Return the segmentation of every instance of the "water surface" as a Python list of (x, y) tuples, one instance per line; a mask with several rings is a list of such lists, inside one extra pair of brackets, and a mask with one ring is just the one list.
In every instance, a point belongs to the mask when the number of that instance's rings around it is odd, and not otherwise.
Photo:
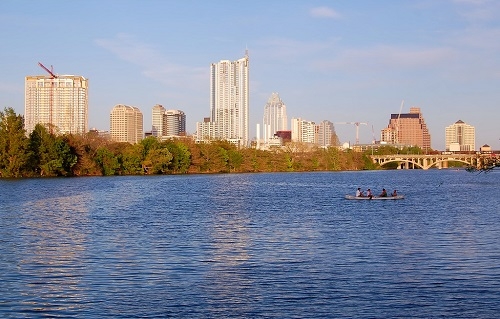
[[(500, 196), (500, 172), (478, 174), (449, 170), (399, 170), (388, 171), (168, 176), (149, 176), (0, 180), (0, 317), (5, 318), (337, 318), (492, 318), (500, 314)], [(396, 189), (407, 197), (398, 201), (350, 201), (343, 198), (345, 194), (354, 192), (357, 187), (370, 188), (377, 193), (383, 188)]]

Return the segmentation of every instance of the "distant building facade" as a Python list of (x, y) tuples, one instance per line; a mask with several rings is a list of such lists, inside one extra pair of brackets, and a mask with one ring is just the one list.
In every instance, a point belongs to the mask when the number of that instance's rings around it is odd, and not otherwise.
[(159, 137), (166, 135), (165, 128), (165, 113), (166, 109), (161, 105), (157, 104), (152, 108), (152, 130), (151, 132), (152, 136)]
[(291, 138), (293, 142), (299, 142), (312, 144), (316, 144), (316, 126), (314, 122), (310, 121), (306, 121), (300, 118), (291, 118)]
[(283, 131), (277, 131), (275, 135), (280, 138), (281, 138), (282, 142), (285, 143), (290, 142), (292, 140), (291, 135), (292, 137), (292, 132), (289, 130), (285, 130)]
[(461, 120), (456, 121), (458, 122), (446, 127), (445, 132), (445, 143), (446, 151), (475, 151), (475, 128), (472, 126), (467, 124)]
[(184, 112), (180, 110), (166, 110), (162, 105), (158, 105), (158, 104), (153, 107), (152, 112), (152, 136), (160, 137), (185, 136), (186, 134), (186, 116)]
[(121, 104), (117, 104), (112, 110), (110, 114), (110, 133), (112, 141), (121, 142), (127, 142), (133, 144), (140, 142), (143, 138), (144, 135), (143, 130), (143, 115), (139, 108)]
[(57, 133), (81, 134), (88, 132), (88, 80), (82, 76), (68, 75), (55, 75), (53, 76), (27, 76), (25, 79), (25, 111), (24, 116), (25, 124), (25, 128), (28, 134), (32, 132), (37, 124), (41, 124), (47, 127), (50, 132)]
[(431, 149), (431, 137), (419, 107), (411, 107), (409, 113), (391, 114), (391, 116), (388, 127), (381, 131), (381, 142), (389, 144), (400, 145), (417, 146), (425, 150)]
[(165, 113), (165, 136), (186, 136), (186, 116), (184, 112), (180, 110), (166, 110)]
[(247, 51), (244, 57), (236, 61), (222, 60), (217, 63), (212, 63), (210, 67), (210, 121), (197, 122), (197, 141), (205, 141), (215, 139), (220, 139), (227, 140), (235, 144), (242, 146), (248, 146), (250, 142), (249, 137), (249, 57)]
[[(276, 132), (281, 131), (287, 131), (287, 121), (286, 106), (280, 98), (278, 93), (272, 93), (272, 94), (267, 103), (264, 110), (263, 123), (263, 135), (264, 143), (268, 143), (270, 138), (274, 138)], [(272, 143), (275, 143), (274, 139)]]
[(324, 120), (318, 124), (317, 127), (318, 134), (317, 143), (320, 147), (325, 147), (333, 146), (338, 144), (337, 137), (337, 136), (335, 132), (334, 126), (332, 122), (327, 120)]

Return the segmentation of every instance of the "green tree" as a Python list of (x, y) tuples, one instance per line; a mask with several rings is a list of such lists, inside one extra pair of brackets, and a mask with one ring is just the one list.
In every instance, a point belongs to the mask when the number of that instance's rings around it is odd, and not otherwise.
[(165, 147), (159, 147), (152, 149), (150, 149), (144, 161), (144, 166), (147, 167), (149, 173), (156, 174), (166, 174), (169, 170), (169, 165), (173, 157), (169, 150)]
[(24, 120), (21, 115), (17, 115), (12, 108), (5, 108), (4, 112), (0, 112), (0, 177), (20, 177), (26, 174), (27, 166), (29, 162), (29, 151), (28, 140), (24, 128)]
[(227, 152), (227, 160), (230, 171), (236, 171), (240, 168), (243, 161), (243, 157), (241, 153), (237, 150), (233, 149), (229, 149)]
[(118, 159), (113, 152), (106, 148), (102, 147), (97, 150), (96, 158), (96, 162), (100, 168), (103, 175), (108, 176), (117, 174), (119, 170), (120, 166)]
[(144, 149), (143, 145), (139, 144), (132, 145), (128, 143), (125, 148), (121, 151), (120, 155), (120, 159), (122, 174), (129, 175), (142, 175), (145, 173), (142, 162), (144, 161), (142, 156)]
[(181, 142), (166, 141), (166, 147), (173, 156), (172, 160), (171, 160), (168, 168), (170, 172), (175, 173), (186, 173), (188, 170), (191, 163), (191, 155), (187, 146)]
[(68, 136), (56, 136), (48, 132), (44, 125), (37, 124), (30, 135), (29, 146), (31, 152), (30, 163), (36, 173), (42, 176), (67, 176), (72, 175), (72, 168), (77, 162), (78, 158), (75, 151), (68, 142)]
[(90, 132), (85, 134), (71, 135), (66, 136), (69, 145), (77, 157), (77, 163), (72, 167), (73, 175), (78, 176), (90, 176), (103, 175), (95, 160), (97, 149), (107, 144), (107, 142), (104, 138), (93, 132)]

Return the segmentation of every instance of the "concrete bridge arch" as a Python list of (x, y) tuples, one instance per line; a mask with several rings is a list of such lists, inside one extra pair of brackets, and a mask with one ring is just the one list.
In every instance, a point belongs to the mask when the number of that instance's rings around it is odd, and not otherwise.
[(411, 165), (413, 168), (417, 167), (426, 170), (434, 166), (438, 168), (448, 167), (447, 163), (451, 161), (457, 162), (461, 162), (470, 166), (478, 166), (481, 161), (481, 156), (478, 154), (455, 154), (425, 155), (395, 154), (393, 155), (371, 155), (372, 161), (382, 166), (386, 164), (395, 162), (400, 163), (406, 163), (404, 168), (409, 169)]

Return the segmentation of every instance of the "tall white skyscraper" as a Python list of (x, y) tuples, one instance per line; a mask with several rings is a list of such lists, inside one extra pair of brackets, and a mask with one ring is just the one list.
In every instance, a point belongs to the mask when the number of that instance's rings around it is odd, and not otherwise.
[(467, 124), (461, 120), (456, 121), (458, 122), (446, 127), (445, 132), (445, 143), (446, 151), (475, 151), (475, 128), (472, 126)]
[(263, 135), (264, 143), (268, 143), (269, 139), (272, 138), (277, 131), (283, 131), (287, 130), (287, 121), (286, 106), (280, 98), (278, 93), (272, 93), (272, 94), (267, 103), (264, 110), (263, 123)]
[[(222, 60), (217, 63), (212, 63), (210, 67), (211, 71), (210, 84), (210, 122), (214, 123), (208, 125), (206, 121), (197, 123), (197, 136), (198, 140), (216, 139), (223, 139), (242, 146), (249, 146), (249, 57), (247, 51), (244, 57), (236, 61)], [(208, 136), (201, 135), (208, 133)]]
[(88, 80), (82, 76), (68, 75), (57, 75), (46, 69), (49, 75), (37, 76), (27, 76), (25, 79), (25, 129), (29, 135), (37, 124), (45, 125), (50, 132), (55, 133), (61, 133), (80, 134), (88, 132)]

